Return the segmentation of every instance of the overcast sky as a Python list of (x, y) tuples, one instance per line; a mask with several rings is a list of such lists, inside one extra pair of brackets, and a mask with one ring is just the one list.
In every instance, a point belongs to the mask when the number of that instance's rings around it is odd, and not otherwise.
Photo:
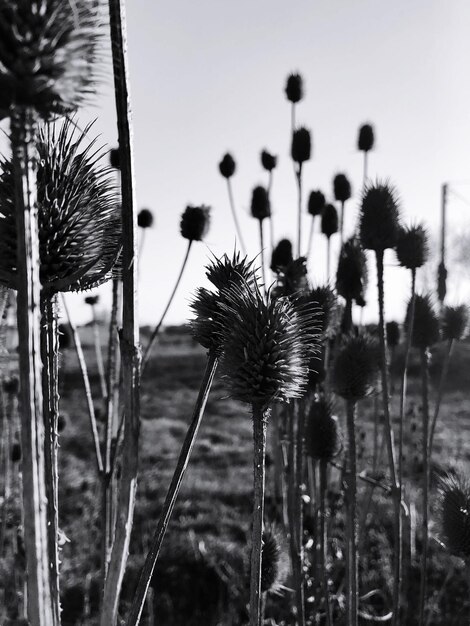
[[(233, 185), (244, 236), (253, 255), (259, 251), (257, 223), (248, 216), (252, 186), (267, 182), (258, 157), (264, 146), (279, 156), (279, 168), (275, 171), (272, 201), (276, 238), (296, 235), (296, 187), (290, 158), (290, 108), (283, 91), (288, 73), (298, 70), (305, 79), (306, 96), (298, 108), (298, 121), (312, 130), (313, 158), (304, 168), (305, 193), (318, 187), (331, 197), (331, 178), (343, 170), (352, 181), (354, 196), (347, 208), (347, 233), (354, 228), (363, 161), (356, 148), (358, 126), (367, 121), (373, 122), (378, 142), (370, 158), (370, 175), (391, 178), (400, 192), (405, 220), (424, 220), (437, 231), (442, 181), (470, 179), (470, 3), (466, 0), (295, 0), (220, 1), (212, 0), (133, 0), (127, 3), (131, 88), (133, 102), (138, 206), (154, 210), (156, 226), (148, 232), (140, 265), (140, 307), (142, 323), (157, 322), (173, 286), (187, 246), (179, 234), (180, 215), (187, 204), (206, 204), (212, 207), (212, 225), (205, 243), (194, 244), (186, 274), (168, 317), (170, 324), (186, 320), (190, 295), (204, 280), (204, 265), (211, 252), (218, 255), (233, 250), (235, 235), (224, 182), (218, 171), (218, 161), (227, 150), (233, 154), (238, 165)], [(117, 141), (110, 65), (108, 83), (102, 87), (98, 105), (79, 114), (83, 124), (97, 116), (95, 129), (112, 147)], [(408, 288), (408, 275), (398, 268), (388, 267), (387, 317), (401, 319)], [(453, 222), (468, 227), (468, 206), (452, 195), (448, 205)], [(319, 234), (313, 259), (315, 279), (324, 280), (325, 250)], [(77, 321), (84, 321), (90, 315), (79, 296), (74, 311)], [(371, 292), (365, 318), (375, 318), (374, 288)], [(470, 199), (470, 186), (458, 185), (454, 189)], [(463, 298), (462, 288), (450, 294), (451, 298)], [(110, 289), (103, 287), (103, 307)]]

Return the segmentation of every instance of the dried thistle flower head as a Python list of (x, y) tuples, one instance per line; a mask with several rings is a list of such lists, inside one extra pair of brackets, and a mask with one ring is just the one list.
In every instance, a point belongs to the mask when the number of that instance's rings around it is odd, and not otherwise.
[(277, 156), (273, 155), (266, 150), (261, 151), (261, 163), (264, 169), (270, 172), (276, 167), (277, 163)]
[(273, 292), (273, 297), (292, 296), (298, 296), (305, 292), (308, 289), (307, 262), (305, 257), (299, 257), (288, 264), (288, 265), (280, 267), (277, 274), (277, 282)]
[(256, 186), (253, 190), (252, 194), (251, 205), (251, 211), (252, 217), (261, 221), (266, 218), (270, 217), (271, 213), (269, 196), (267, 191), (265, 187), (261, 186)]
[(331, 204), (326, 204), (322, 210), (321, 219), (321, 228), (322, 232), (328, 239), (334, 234), (338, 232), (338, 214), (336, 208)]
[(293, 73), (288, 76), (285, 89), (285, 93), (289, 101), (293, 103), (298, 103), (302, 99), (304, 95), (303, 84), (303, 79), (299, 73)]
[(293, 259), (292, 244), (289, 239), (282, 239), (273, 250), (271, 262), (271, 270), (277, 274), (282, 268), (286, 267), (292, 263)]
[(208, 232), (210, 224), (210, 207), (203, 205), (199, 206), (187, 206), (181, 217), (180, 226), (180, 232), (183, 237), (191, 241), (202, 241)]
[(309, 130), (303, 127), (294, 130), (292, 139), (291, 150), (291, 154), (292, 158), (296, 163), (301, 164), (311, 158), (311, 135)]
[[(427, 294), (415, 294), (415, 304), (414, 319), (412, 333), (412, 345), (417, 348), (422, 349), (426, 349), (439, 341), (440, 335), (439, 320), (434, 308), (431, 296)], [(408, 332), (411, 312), (411, 299), (407, 307), (405, 322), (405, 327)]]
[(320, 190), (316, 190), (311, 192), (309, 196), (308, 203), (308, 213), (314, 217), (320, 215), (321, 215), (322, 211), (325, 206), (326, 202), (324, 194)]
[(464, 305), (457, 306), (445, 306), (442, 317), (442, 336), (444, 340), (462, 340), (465, 336), (467, 332), (469, 319), (469, 314), (468, 307)]
[(339, 429), (337, 417), (333, 415), (332, 403), (324, 398), (314, 400), (310, 407), (307, 421), (306, 438), (306, 454), (315, 460), (330, 462), (338, 452), (340, 446)]
[(368, 396), (373, 392), (379, 372), (379, 351), (376, 339), (366, 334), (356, 336), (352, 335), (345, 337), (338, 351), (333, 368), (334, 387), (339, 395), (347, 400), (357, 401)]
[(308, 292), (301, 296), (305, 302), (310, 302), (317, 310), (317, 322), (319, 331), (321, 335), (328, 334), (331, 326), (335, 319), (337, 302), (334, 292), (328, 285), (312, 287)]
[(231, 178), (234, 174), (236, 170), (236, 164), (234, 159), (230, 153), (226, 153), (222, 159), (219, 164), (219, 170), (222, 176), (227, 179)]
[(251, 289), (256, 281), (256, 271), (253, 261), (248, 261), (247, 256), (241, 257), (239, 252), (234, 251), (233, 255), (231, 260), (225, 253), (220, 259), (215, 257), (207, 268), (206, 275), (208, 279), (219, 291), (229, 287), (232, 283), (239, 284), (245, 281)]
[(144, 229), (149, 228), (153, 226), (154, 219), (152, 211), (146, 208), (144, 208), (139, 211), (137, 218), (137, 223), (139, 227)]
[(399, 345), (400, 341), (400, 328), (399, 324), (395, 321), (390, 321), (386, 323), (386, 336), (387, 346), (390, 348), (394, 348)]
[(115, 169), (120, 169), (120, 153), (119, 149), (120, 148), (110, 149), (109, 154), (110, 166)]
[(98, 0), (76, 0), (72, 2), (60, 0), (3, 0), (0, 5), (0, 108), (0, 119), (8, 114), (9, 107), (13, 104), (32, 107), (45, 117), (72, 111), (84, 102), (94, 91), (95, 76), (94, 67), (99, 51), (99, 44), (103, 34), (101, 29), (100, 8)]
[(97, 295), (93, 296), (87, 296), (84, 298), (84, 302), (89, 305), (92, 306), (96, 305), (99, 301), (99, 296)]
[(264, 298), (258, 289), (252, 291), (232, 285), (224, 294), (224, 301), (220, 305), (222, 313), (220, 328), (221, 344), (224, 348), (222, 363), (224, 379), (228, 388), (235, 399), (265, 408), (269, 407), (275, 401), (283, 402), (304, 396), (307, 384), (309, 363), (312, 353), (317, 350), (318, 338), (315, 313), (310, 307), (297, 305), (287, 298)]
[(363, 247), (378, 252), (382, 252), (386, 249), (395, 247), (399, 233), (400, 223), (400, 216), (398, 195), (394, 187), (388, 181), (377, 181), (368, 185), (364, 191), (360, 211), (360, 236)]
[(362, 125), (359, 130), (358, 139), (358, 150), (366, 152), (370, 151), (374, 146), (374, 130), (372, 125), (367, 123)]
[(426, 230), (422, 225), (415, 225), (410, 227), (400, 227), (398, 233), (395, 250), (398, 261), (401, 266), (411, 270), (415, 270), (424, 265), (427, 260), (429, 252), (428, 243), (428, 238)]
[[(95, 142), (89, 143), (86, 138), (91, 126), (78, 133), (68, 119), (59, 128), (48, 124), (39, 131), (37, 146), (39, 158), (37, 173), (37, 197), (40, 257), (40, 277), (43, 289), (51, 293), (91, 289), (112, 277), (121, 247), (121, 213), (111, 170), (99, 164), (103, 154), (96, 151)], [(16, 224), (13, 168), (12, 161), (4, 159), (0, 162), (0, 236), (2, 243), (0, 250), (0, 282), (9, 287), (16, 288)]]
[(470, 484), (467, 478), (457, 475), (449, 475), (441, 480), (441, 512), (442, 530), (447, 548), (453, 554), (465, 558), (470, 557)]
[(336, 287), (337, 293), (348, 301), (362, 301), (368, 285), (368, 272), (366, 255), (359, 241), (356, 237), (352, 237), (343, 243), (338, 262), (338, 266), (336, 278)]
[(262, 593), (269, 592), (277, 593), (286, 581), (289, 573), (289, 559), (287, 549), (287, 542), (284, 533), (275, 524), (265, 525), (262, 538), (261, 565), (261, 589)]
[(333, 188), (335, 199), (340, 202), (346, 202), (351, 196), (351, 184), (345, 174), (340, 173), (334, 176), (333, 183)]

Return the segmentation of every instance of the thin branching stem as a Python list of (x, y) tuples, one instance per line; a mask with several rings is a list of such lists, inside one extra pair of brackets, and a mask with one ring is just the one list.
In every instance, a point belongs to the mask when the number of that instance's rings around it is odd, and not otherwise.
[(173, 511), (190, 457), (202, 419), (209, 394), (218, 363), (218, 359), (213, 355), (209, 355), (190, 425), (187, 432), (180, 452), (175, 470), (169, 487), (147, 557), (140, 576), (129, 615), (125, 626), (138, 626), (145, 603), (146, 596), (152, 577), (162, 543)]
[(306, 411), (305, 400), (300, 400), (295, 402), (297, 409), (297, 434), (296, 449), (295, 472), (295, 517), (297, 526), (295, 535), (296, 537), (296, 555), (297, 583), (299, 587), (296, 589), (298, 613), (297, 619), (300, 626), (305, 626), (304, 591), (303, 562), (303, 498), (304, 466), (305, 451), (304, 448)]
[(104, 402), (106, 401), (107, 393), (106, 379), (105, 375), (101, 342), (99, 324), (96, 312), (96, 305), (92, 303), (92, 320), (94, 341), (96, 360), (100, 384), (101, 396)]
[(432, 456), (433, 445), (436, 425), (438, 419), (444, 392), (445, 383), (447, 379), (450, 361), (454, 344), (454, 340), (449, 338), (447, 345), (440, 379), (435, 407), (431, 424), (429, 436), (429, 455)]
[(267, 291), (266, 273), (265, 264), (265, 254), (264, 245), (263, 224), (263, 220), (259, 220), (260, 247), (261, 264), (262, 270), (262, 275), (264, 292), (266, 295)]
[(340, 220), (340, 242), (341, 246), (343, 245), (344, 235), (344, 228), (345, 208), (345, 202), (341, 200)]
[(348, 450), (347, 493), (347, 541), (348, 545), (346, 549), (348, 577), (347, 606), (348, 626), (357, 626), (358, 622), (358, 566), (357, 523), (357, 472), (355, 426), (356, 404), (354, 401), (348, 400), (346, 404), (347, 414)]
[(246, 255), (246, 247), (243, 238), (242, 233), (238, 219), (231, 182), (230, 178), (227, 178), (227, 186), (230, 206), (235, 226), (236, 231), (241, 249), (243, 254)]
[(302, 243), (301, 239), (302, 231), (302, 163), (299, 163), (297, 170), (296, 175), (298, 190), (298, 226), (297, 249), (297, 257), (301, 257), (301, 247)]
[[(274, 229), (273, 214), (271, 209), (269, 220), (270, 236), (270, 240), (271, 256), (274, 249)], [(269, 202), (271, 203), (271, 193), (272, 187), (273, 175), (272, 171), (269, 171), (268, 189), (267, 190)]]
[(423, 456), (423, 502), (422, 525), (422, 544), (421, 567), (421, 576), (419, 606), (420, 624), (425, 624), (426, 599), (427, 593), (427, 571), (429, 536), (428, 530), (429, 520), (429, 493), (430, 471), (430, 462), (428, 449), (429, 443), (429, 355), (427, 349), (420, 349), (421, 365), (422, 405), (422, 434)]
[(309, 240), (307, 252), (307, 261), (309, 260), (312, 249), (313, 242), (314, 236), (314, 232), (315, 218), (312, 214), (311, 219), (311, 221), (309, 235)]
[(323, 587), (325, 612), (326, 616), (326, 626), (333, 626), (329, 593), (327, 564), (328, 562), (328, 535), (327, 512), (327, 462), (324, 460), (320, 460), (320, 548), (320, 558), (321, 568), (323, 579), (322, 581)]

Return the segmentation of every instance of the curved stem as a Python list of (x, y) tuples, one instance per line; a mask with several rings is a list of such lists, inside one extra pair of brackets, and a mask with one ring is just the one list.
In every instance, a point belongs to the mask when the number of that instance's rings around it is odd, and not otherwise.
[(298, 189), (298, 230), (297, 253), (297, 257), (301, 257), (301, 244), (302, 222), (302, 163), (299, 163), (297, 172), (296, 173)]
[(444, 392), (444, 388), (448, 373), (449, 365), (454, 343), (454, 339), (449, 339), (445, 356), (439, 384), (438, 393), (430, 430), (429, 441), (429, 455), (432, 456), (435, 429), (437, 421)]
[(327, 566), (328, 558), (328, 533), (326, 500), (327, 496), (327, 462), (321, 459), (320, 464), (320, 536), (321, 546), (320, 555), (321, 569), (323, 577), (323, 586), (326, 620), (326, 626), (333, 626), (331, 611), (331, 607), (329, 595)]
[(190, 425), (186, 434), (178, 459), (177, 463), (163, 506), (147, 557), (140, 576), (129, 615), (126, 622), (126, 626), (137, 626), (140, 621), (145, 602), (146, 595), (150, 584), (161, 546), (175, 505), (183, 479), (197, 435), (218, 363), (218, 359), (213, 355), (209, 355)]
[(238, 220), (233, 194), (230, 178), (227, 178), (227, 185), (229, 198), (229, 202), (234, 222), (240, 246), (244, 255), (246, 255), (246, 247), (243, 238), (241, 229)]
[(189, 256), (193, 240), (189, 240), (183, 263), (168, 302), (159, 321), (153, 331), (143, 355), (141, 369), (141, 374), (143, 374), (144, 369), (149, 359), (152, 349), (164, 320), (176, 293), (185, 269)]
[(428, 450), (429, 436), (429, 371), (428, 354), (426, 349), (421, 349), (421, 373), (422, 395), (422, 419), (423, 463), (423, 508), (422, 531), (421, 581), (419, 606), (420, 624), (425, 624), (425, 610), (427, 590), (427, 572), (428, 546), (429, 542), (428, 537), (429, 497), (429, 491), (430, 467)]
[(348, 462), (347, 484), (348, 488), (347, 495), (348, 512), (347, 531), (348, 548), (346, 553), (347, 557), (348, 575), (348, 592), (347, 596), (348, 600), (348, 626), (357, 626), (358, 622), (358, 575), (357, 552), (357, 473), (355, 429), (356, 402), (348, 400), (347, 405), (348, 456), (349, 464)]

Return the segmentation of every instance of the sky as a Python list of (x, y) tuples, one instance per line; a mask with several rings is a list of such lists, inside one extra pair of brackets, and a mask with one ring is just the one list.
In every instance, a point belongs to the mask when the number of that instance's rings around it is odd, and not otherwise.
[[(214, 0), (133, 0), (127, 3), (128, 41), (135, 147), (135, 164), (138, 208), (149, 207), (155, 214), (155, 226), (147, 232), (140, 264), (140, 318), (143, 324), (157, 323), (180, 269), (187, 243), (179, 234), (180, 215), (188, 204), (212, 206), (211, 229), (204, 243), (194, 243), (186, 272), (166, 321), (179, 324), (190, 316), (188, 304), (196, 287), (205, 284), (204, 267), (211, 255), (232, 252), (236, 238), (224, 180), (218, 172), (218, 161), (229, 150), (237, 161), (237, 171), (232, 181), (243, 234), (251, 256), (259, 252), (258, 223), (249, 216), (251, 188), (267, 182), (258, 157), (264, 147), (279, 156), (272, 192), (275, 238), (296, 236), (297, 189), (290, 159), (290, 107), (283, 93), (287, 74), (297, 70), (304, 77), (306, 96), (297, 108), (297, 121), (312, 130), (313, 157), (304, 167), (304, 208), (308, 191), (319, 188), (332, 200), (332, 177), (342, 171), (351, 179), (354, 194), (346, 209), (346, 234), (354, 230), (362, 178), (362, 159), (356, 148), (358, 127), (368, 121), (375, 127), (376, 146), (369, 160), (370, 177), (389, 178), (400, 192), (404, 222), (426, 221), (432, 234), (438, 231), (442, 182), (470, 180), (470, 3), (466, 0), (298, 0), (288, 3), (283, 0), (222, 2)], [(94, 132), (111, 147), (117, 144), (110, 54), (104, 56), (105, 80), (95, 104), (78, 114), (82, 126), (95, 117)], [(402, 319), (409, 288), (409, 277), (390, 254), (386, 259), (386, 310), (388, 319)], [(470, 227), (469, 205), (451, 193), (448, 208), (452, 231)], [(325, 238), (316, 234), (311, 266), (315, 283), (325, 281)], [(68, 297), (78, 323), (88, 321), (90, 312), (79, 295)], [(460, 276), (451, 282), (449, 300), (465, 298), (467, 294)], [(371, 285), (364, 319), (376, 320), (375, 288)], [(470, 185), (460, 184), (452, 187), (461, 197), (470, 199)], [(107, 309), (110, 285), (100, 288), (102, 312)], [(304, 213), (306, 249), (309, 222)], [(433, 265), (425, 274), (429, 280), (436, 273)]]

